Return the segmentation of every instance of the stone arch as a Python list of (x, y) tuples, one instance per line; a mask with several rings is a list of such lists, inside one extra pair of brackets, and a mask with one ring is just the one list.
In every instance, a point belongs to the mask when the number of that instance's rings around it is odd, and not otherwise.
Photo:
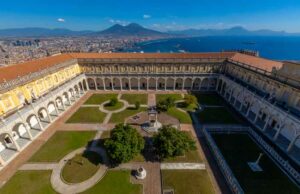
[(184, 89), (187, 90), (191, 90), (192, 89), (192, 85), (193, 81), (192, 78), (186, 78), (184, 81)]
[(80, 96), (79, 89), (78, 85), (75, 85), (74, 87), (75, 95), (79, 97)]
[(181, 78), (176, 78), (175, 85), (175, 89), (177, 90), (181, 90), (183, 86), (183, 79)]
[(121, 78), (122, 82), (121, 80), (122, 84), (122, 89), (125, 90), (129, 90), (130, 89), (129, 80), (128, 78)]
[(33, 114), (32, 114), (28, 116), (26, 120), (26, 121), (31, 129), (43, 130), (42, 129), (42, 127), (39, 119), (37, 115)]
[(88, 88), (91, 90), (95, 90), (96, 88), (96, 84), (94, 79), (92, 78), (87, 78), (87, 83), (88, 81), (87, 85), (88, 83)]
[(195, 79), (193, 83), (192, 90), (199, 90), (201, 83), (201, 79), (199, 78), (195, 78)]
[(121, 80), (118, 78), (113, 78), (113, 85), (114, 89), (119, 90), (121, 89)]
[(15, 140), (20, 139), (18, 138), (26, 137), (27, 131), (26, 132), (26, 127), (25, 123), (20, 122), (18, 123), (17, 123), (13, 126), (12, 131), (12, 138)]
[(57, 116), (58, 112), (57, 114), (55, 104), (53, 101), (50, 101), (47, 106), (47, 110), (50, 116)]
[(138, 78), (130, 78), (131, 89), (138, 90), (139, 85), (138, 82)]
[(104, 86), (104, 80), (101, 78), (96, 78), (96, 83), (98, 90), (104, 90), (105, 89)]
[(62, 101), (64, 104), (65, 105), (72, 105), (70, 104), (70, 100), (69, 93), (68, 92), (64, 92), (62, 96)]
[(149, 78), (148, 82), (149, 86), (149, 89), (154, 90), (156, 90), (156, 79), (154, 78)]
[(24, 123), (20, 122), (22, 123), (17, 123), (12, 129), (11, 136), (12, 134), (12, 137), (18, 145), (21, 149), (22, 148), (27, 144), (30, 142), (31, 136), (30, 132), (28, 132), (30, 129), (28, 124), (26, 123)]
[(148, 86), (147, 85), (147, 79), (145, 78), (141, 78), (140, 81), (140, 89), (145, 90), (146, 90)]
[(204, 90), (208, 90), (209, 86), (209, 79), (208, 78), (204, 78), (201, 82), (201, 89)]
[(78, 82), (78, 84), (80, 91), (83, 91), (84, 90), (82, 82)]
[(0, 135), (0, 155), (3, 161), (6, 162), (9, 160), (17, 153), (18, 147), (16, 146), (19, 146), (15, 144), (15, 142), (9, 133), (3, 133), (1, 134)]
[(47, 108), (43, 107), (41, 107), (38, 111), (38, 118), (42, 121), (40, 122), (49, 123), (51, 122), (51, 118), (47, 110)]
[(64, 106), (63, 102), (62, 97), (58, 96), (59, 97), (56, 97), (55, 101), (56, 105), (59, 110), (64, 110), (65, 109)]
[(112, 86), (113, 82), (112, 84), (112, 79), (110, 78), (104, 78), (105, 89), (108, 90), (112, 90), (113, 84)]
[(223, 80), (221, 79), (219, 79), (219, 83), (218, 86), (217, 91), (221, 93), (222, 88), (223, 84)]
[(174, 90), (174, 79), (172, 78), (167, 78), (166, 84), (166, 88), (169, 90)]
[(87, 91), (88, 90), (88, 86), (86, 80), (84, 78), (82, 81), (83, 90)]
[(217, 78), (212, 78), (210, 79), (209, 80), (209, 84), (208, 89), (211, 90), (215, 90), (215, 89), (217, 85)]
[(158, 78), (157, 83), (157, 89), (160, 90), (165, 90), (165, 79), (163, 78)]

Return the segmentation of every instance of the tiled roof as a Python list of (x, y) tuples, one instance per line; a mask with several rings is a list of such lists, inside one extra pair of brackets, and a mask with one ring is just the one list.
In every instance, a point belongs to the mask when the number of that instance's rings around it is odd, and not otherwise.
[(26, 75), (35, 72), (48, 68), (57, 64), (62, 63), (71, 59), (73, 59), (70, 55), (66, 54), (62, 55), (53, 56), (49, 57), (31, 61), (19, 64), (12, 65), (1, 67), (0, 68), (0, 83), (4, 82), (5, 81), (9, 81)]
[(50, 67), (67, 61), (73, 59), (112, 59), (119, 58), (136, 59), (140, 59), (147, 58), (145, 59), (157, 58), (161, 59), (182, 58), (220, 58), (225, 59), (229, 58), (235, 61), (241, 62), (249, 65), (263, 69), (267, 71), (271, 71), (273, 67), (278, 68), (282, 67), (283, 63), (269, 60), (261, 58), (238, 53), (230, 52), (220, 52), (218, 53), (75, 53), (63, 54), (44, 58), (10, 66), (0, 67), (0, 83), (18, 78), (34, 72), (37, 72)]
[(239, 53), (236, 53), (231, 59), (235, 61), (249, 65), (253, 67), (254, 67), (265, 70), (266, 71), (271, 72), (273, 68), (277, 69), (277, 70), (282, 68), (283, 67), (283, 63), (282, 62), (274, 61), (258, 57), (248, 55)]
[(135, 59), (139, 59), (148, 58), (146, 59), (155, 58), (161, 58), (159, 59), (166, 58), (216, 58), (227, 58), (231, 57), (236, 53), (232, 52), (218, 52), (214, 53), (71, 53), (70, 55), (74, 57), (74, 58), (83, 59), (93, 59), (97, 58), (102, 59), (111, 59), (120, 58)]

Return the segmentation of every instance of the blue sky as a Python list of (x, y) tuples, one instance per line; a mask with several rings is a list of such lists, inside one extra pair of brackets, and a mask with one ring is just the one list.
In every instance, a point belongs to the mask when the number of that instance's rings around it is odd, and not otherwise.
[(284, 30), (290, 32), (300, 32), (300, 0), (3, 0), (0, 5), (0, 29), (8, 28), (29, 27), (68, 28), (74, 30), (101, 30), (113, 24), (117, 23), (126, 24), (132, 22), (140, 23), (141, 25), (162, 31), (191, 28), (226, 28), (234, 26), (242, 26), (252, 30), (261, 29)]

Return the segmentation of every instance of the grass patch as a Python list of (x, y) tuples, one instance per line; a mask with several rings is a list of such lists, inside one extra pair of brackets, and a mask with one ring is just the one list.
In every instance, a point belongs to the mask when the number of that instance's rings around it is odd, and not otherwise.
[(17, 171), (15, 175), (0, 189), (0, 193), (3, 194), (11, 194), (16, 193), (20, 194), (22, 193), (27, 194), (25, 193), (44, 194), (55, 194), (56, 192), (52, 189), (50, 181), (51, 173), (51, 171), (46, 171), (37, 170), (33, 171)]
[(72, 151), (81, 147), (86, 146), (87, 146), (89, 141), (91, 141), (94, 137), (96, 133), (95, 131), (58, 131), (29, 159), (29, 162), (57, 162), (66, 155)]
[(157, 102), (167, 99), (169, 97), (173, 98), (174, 100), (175, 98), (175, 101), (179, 100), (183, 100), (183, 98), (181, 94), (156, 94), (156, 102)]
[(259, 163), (263, 170), (262, 172), (253, 172), (248, 165), (247, 162), (251, 161), (255, 161), (260, 153), (263, 152), (250, 137), (246, 134), (217, 134), (212, 136), (234, 174), (238, 180), (245, 193), (250, 193), (263, 194), (267, 193), (278, 194), (287, 193), (291, 194), (295, 193), (299, 193), (299, 190), (289, 179), (276, 165), (267, 155), (263, 155)]
[(132, 184), (130, 181), (130, 171), (124, 170), (109, 170), (100, 182), (98, 182), (95, 186), (82, 193), (85, 194), (89, 194), (93, 193), (102, 194), (141, 194), (142, 192), (142, 185), (136, 184)]
[(183, 112), (174, 107), (173, 108), (169, 108), (167, 112), (165, 112), (169, 115), (178, 119), (180, 123), (182, 123), (191, 124), (192, 122), (192, 120), (189, 114), (185, 112)]
[(147, 104), (148, 100), (148, 94), (122, 94), (121, 99), (127, 100), (126, 101), (130, 104), (134, 104), (138, 101), (142, 104)]
[(114, 93), (112, 94), (94, 94), (87, 99), (84, 104), (88, 104), (99, 105), (106, 101), (110, 100), (110, 99), (115, 97), (116, 99), (118, 95)]
[(66, 182), (71, 183), (79, 183), (84, 181), (88, 179), (94, 175), (96, 173), (100, 166), (101, 160), (101, 158), (97, 153), (89, 151), (85, 151), (84, 153), (75, 155), (73, 158), (66, 163), (62, 170), (62, 177)]
[(111, 106), (113, 105), (110, 105), (110, 103), (108, 103), (104, 105), (104, 109), (111, 111), (121, 109), (124, 105), (122, 102), (118, 101), (115, 105)]
[(186, 103), (180, 102), (176, 104), (177, 107), (182, 109), (188, 112), (193, 112), (198, 109), (198, 105), (196, 104), (190, 104), (187, 106), (185, 106), (185, 104)]
[(127, 117), (132, 116), (140, 112), (146, 111), (148, 109), (144, 107), (140, 107), (139, 109), (132, 108), (130, 107), (125, 110), (121, 112), (117, 113), (113, 113), (110, 119), (110, 123), (123, 123)]
[(202, 111), (197, 114), (198, 117), (201, 123), (218, 124), (240, 124), (242, 123), (238, 116), (234, 115), (231, 111), (224, 107), (219, 107), (217, 108), (206, 108)]
[(106, 115), (106, 114), (100, 111), (99, 108), (100, 107), (81, 107), (68, 119), (66, 123), (101, 123), (103, 122)]
[(174, 189), (175, 194), (210, 194), (214, 193), (213, 187), (209, 178), (208, 174), (206, 170), (163, 170), (161, 171), (162, 175), (162, 185), (163, 189)]
[(197, 93), (193, 94), (196, 96), (200, 105), (207, 105), (216, 106), (220, 106), (224, 105), (224, 101), (223, 100), (218, 94)]

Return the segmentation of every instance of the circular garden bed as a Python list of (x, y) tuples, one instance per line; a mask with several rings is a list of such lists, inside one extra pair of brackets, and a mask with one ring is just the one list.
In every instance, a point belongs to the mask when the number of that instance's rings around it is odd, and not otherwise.
[(66, 163), (62, 170), (61, 175), (63, 180), (68, 183), (79, 183), (84, 181), (90, 178), (97, 172), (100, 167), (102, 160), (100, 155), (95, 152), (89, 151), (85, 151), (85, 152), (75, 155), (73, 158), (66, 162)]
[(103, 107), (105, 110), (112, 111), (120, 109), (124, 106), (124, 103), (120, 101), (119, 100), (116, 104), (112, 105), (111, 104), (110, 102), (109, 102), (105, 104), (104, 105)]

